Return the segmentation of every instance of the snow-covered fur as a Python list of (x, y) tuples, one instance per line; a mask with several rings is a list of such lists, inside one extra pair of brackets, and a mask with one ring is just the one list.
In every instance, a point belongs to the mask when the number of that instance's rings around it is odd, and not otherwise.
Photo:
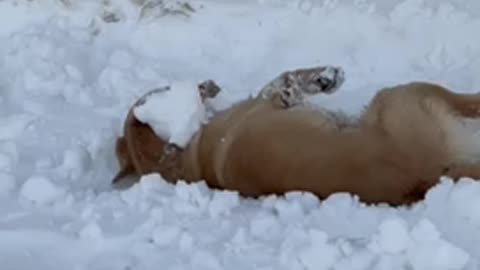
[(341, 67), (326, 66), (298, 69), (284, 72), (271, 81), (261, 89), (257, 97), (263, 99), (272, 100), (277, 107), (290, 108), (303, 103), (307, 97), (321, 93), (327, 94), (331, 94), (336, 92), (344, 82), (345, 78), (344, 72)]
[[(336, 192), (349, 192), (359, 196), (360, 200), (369, 203), (388, 203), (392, 205), (408, 204), (422, 199), (428, 189), (437, 183), (443, 174), (457, 179), (464, 176), (480, 179), (479, 146), (473, 139), (473, 133), (464, 127), (464, 119), (480, 117), (480, 94), (456, 94), (443, 87), (433, 84), (417, 82), (384, 89), (379, 92), (353, 126), (338, 125), (334, 118), (325, 116), (322, 112), (308, 109), (278, 110), (268, 100), (260, 99), (247, 100), (218, 115), (196, 135), (183, 153), (181, 168), (183, 175), (178, 178), (190, 181), (204, 180), (212, 187), (234, 190), (245, 196), (257, 196), (274, 193), (279, 194), (295, 190), (311, 191), (322, 199)], [(168, 178), (173, 182), (178, 179)]]

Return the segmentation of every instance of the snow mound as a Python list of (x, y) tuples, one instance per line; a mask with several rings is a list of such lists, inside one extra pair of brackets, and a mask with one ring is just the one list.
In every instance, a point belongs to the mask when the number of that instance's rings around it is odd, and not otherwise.
[(196, 84), (189, 81), (179, 81), (174, 83), (165, 91), (161, 91), (153, 93), (147, 97), (144, 103), (134, 108), (133, 112), (136, 118), (143, 123), (148, 124), (158, 136), (181, 147), (185, 146), (196, 132), (200, 129), (201, 125), (207, 121), (207, 116), (204, 104), (203, 104)]
[(34, 203), (41, 205), (49, 204), (50, 203), (61, 197), (65, 194), (65, 191), (59, 187), (53, 184), (48, 178), (41, 176), (32, 176), (25, 182), (21, 188), (20, 193), (23, 197)]

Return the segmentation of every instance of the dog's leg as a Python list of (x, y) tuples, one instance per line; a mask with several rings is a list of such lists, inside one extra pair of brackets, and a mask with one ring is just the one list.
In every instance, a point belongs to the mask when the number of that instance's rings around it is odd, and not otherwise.
[(200, 94), (202, 101), (204, 101), (208, 98), (213, 98), (217, 96), (218, 94), (222, 89), (212, 80), (208, 80), (201, 82), (198, 86), (198, 90)]
[(426, 106), (435, 106), (440, 103), (437, 101), (442, 101), (446, 103), (453, 111), (464, 117), (469, 118), (476, 118), (480, 117), (480, 94), (470, 94), (456, 93), (449, 90), (448, 89), (438, 85), (426, 83), (412, 83), (409, 87), (408, 91), (415, 96), (422, 99), (426, 102)]
[(480, 117), (480, 94), (466, 94), (450, 93), (448, 100), (452, 108), (461, 115), (467, 118), (476, 118)]
[(293, 107), (303, 103), (306, 97), (322, 93), (327, 94), (331, 94), (338, 90), (344, 81), (344, 72), (342, 68), (330, 66), (324, 66), (320, 67), (307, 69), (300, 69), (292, 71), (288, 71), (281, 74), (262, 88), (258, 96), (260, 98), (271, 100), (276, 107), (285, 108), (285, 109)]

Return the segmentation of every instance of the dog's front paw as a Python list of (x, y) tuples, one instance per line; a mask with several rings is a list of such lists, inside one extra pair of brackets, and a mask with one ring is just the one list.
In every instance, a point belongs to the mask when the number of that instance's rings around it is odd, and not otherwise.
[(200, 93), (202, 100), (204, 100), (208, 98), (213, 98), (218, 95), (218, 94), (221, 90), (221, 88), (212, 80), (207, 80), (202, 82), (198, 85), (198, 89)]
[(306, 92), (311, 94), (324, 93), (330, 94), (338, 90), (340, 86), (344, 83), (345, 79), (345, 74), (344, 70), (340, 67), (329, 66), (325, 66), (315, 71), (313, 75), (309, 81), (309, 87), (305, 88)]

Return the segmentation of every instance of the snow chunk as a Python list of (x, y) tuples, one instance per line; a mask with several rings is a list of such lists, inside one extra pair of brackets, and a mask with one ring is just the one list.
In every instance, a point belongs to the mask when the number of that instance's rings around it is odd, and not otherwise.
[(65, 194), (64, 190), (54, 185), (48, 178), (40, 176), (32, 176), (22, 185), (20, 195), (35, 203), (40, 204), (47, 204), (57, 199)]
[(210, 196), (210, 191), (204, 182), (189, 184), (183, 181), (179, 181), (174, 187), (175, 195), (175, 199), (172, 206), (174, 210), (182, 213), (199, 214), (206, 210), (209, 205), (211, 199)]
[(302, 206), (299, 201), (291, 200), (290, 201), (284, 200), (277, 200), (274, 206), (278, 214), (280, 220), (287, 222), (298, 220), (302, 220), (304, 219), (304, 215), (303, 211)]
[(261, 239), (264, 238), (268, 237), (275, 233), (279, 233), (278, 232), (280, 228), (278, 222), (278, 220), (273, 216), (269, 214), (262, 214), (264, 215), (259, 215), (250, 222), (250, 226), (249, 227), (251, 235), (252, 235)]
[(381, 252), (394, 253), (399, 253), (403, 251), (407, 248), (410, 238), (407, 225), (405, 221), (399, 218), (392, 218), (394, 219), (389, 219), (381, 223), (378, 230), (379, 230), (376, 241), (376, 246)]
[(72, 179), (76, 179), (80, 177), (85, 171), (87, 171), (91, 163), (90, 155), (85, 148), (81, 147), (74, 147), (76, 148), (66, 150), (63, 159), (63, 163), (58, 169), (64, 174), (68, 175)]
[(218, 217), (223, 214), (228, 215), (231, 211), (234, 208), (239, 205), (239, 197), (237, 192), (227, 191), (218, 191), (213, 193), (213, 197), (210, 203), (209, 208), (209, 212), (212, 217)]
[(469, 255), (463, 250), (440, 238), (440, 234), (432, 223), (427, 220), (422, 220), (413, 229), (411, 233), (413, 240), (407, 251), (407, 256), (411, 265), (414, 270), (433, 269), (457, 270), (464, 269), (469, 259)]
[(340, 250), (336, 245), (332, 245), (327, 242), (328, 236), (325, 232), (316, 230), (311, 230), (309, 234), (311, 239), (312, 239), (311, 246), (304, 250), (300, 254), (299, 259), (306, 269), (324, 270), (331, 269), (340, 257)]
[(453, 187), (449, 195), (449, 200), (450, 206), (454, 213), (460, 217), (473, 222), (475, 224), (480, 224), (480, 213), (479, 209), (480, 197), (480, 186), (477, 181), (469, 178), (461, 178)]
[(183, 147), (189, 142), (194, 133), (200, 129), (202, 123), (207, 121), (205, 106), (203, 104), (195, 83), (188, 81), (180, 81), (172, 84), (169, 90), (155, 93), (147, 97), (145, 103), (134, 108), (133, 113), (138, 120), (148, 125), (153, 129), (157, 136)]

